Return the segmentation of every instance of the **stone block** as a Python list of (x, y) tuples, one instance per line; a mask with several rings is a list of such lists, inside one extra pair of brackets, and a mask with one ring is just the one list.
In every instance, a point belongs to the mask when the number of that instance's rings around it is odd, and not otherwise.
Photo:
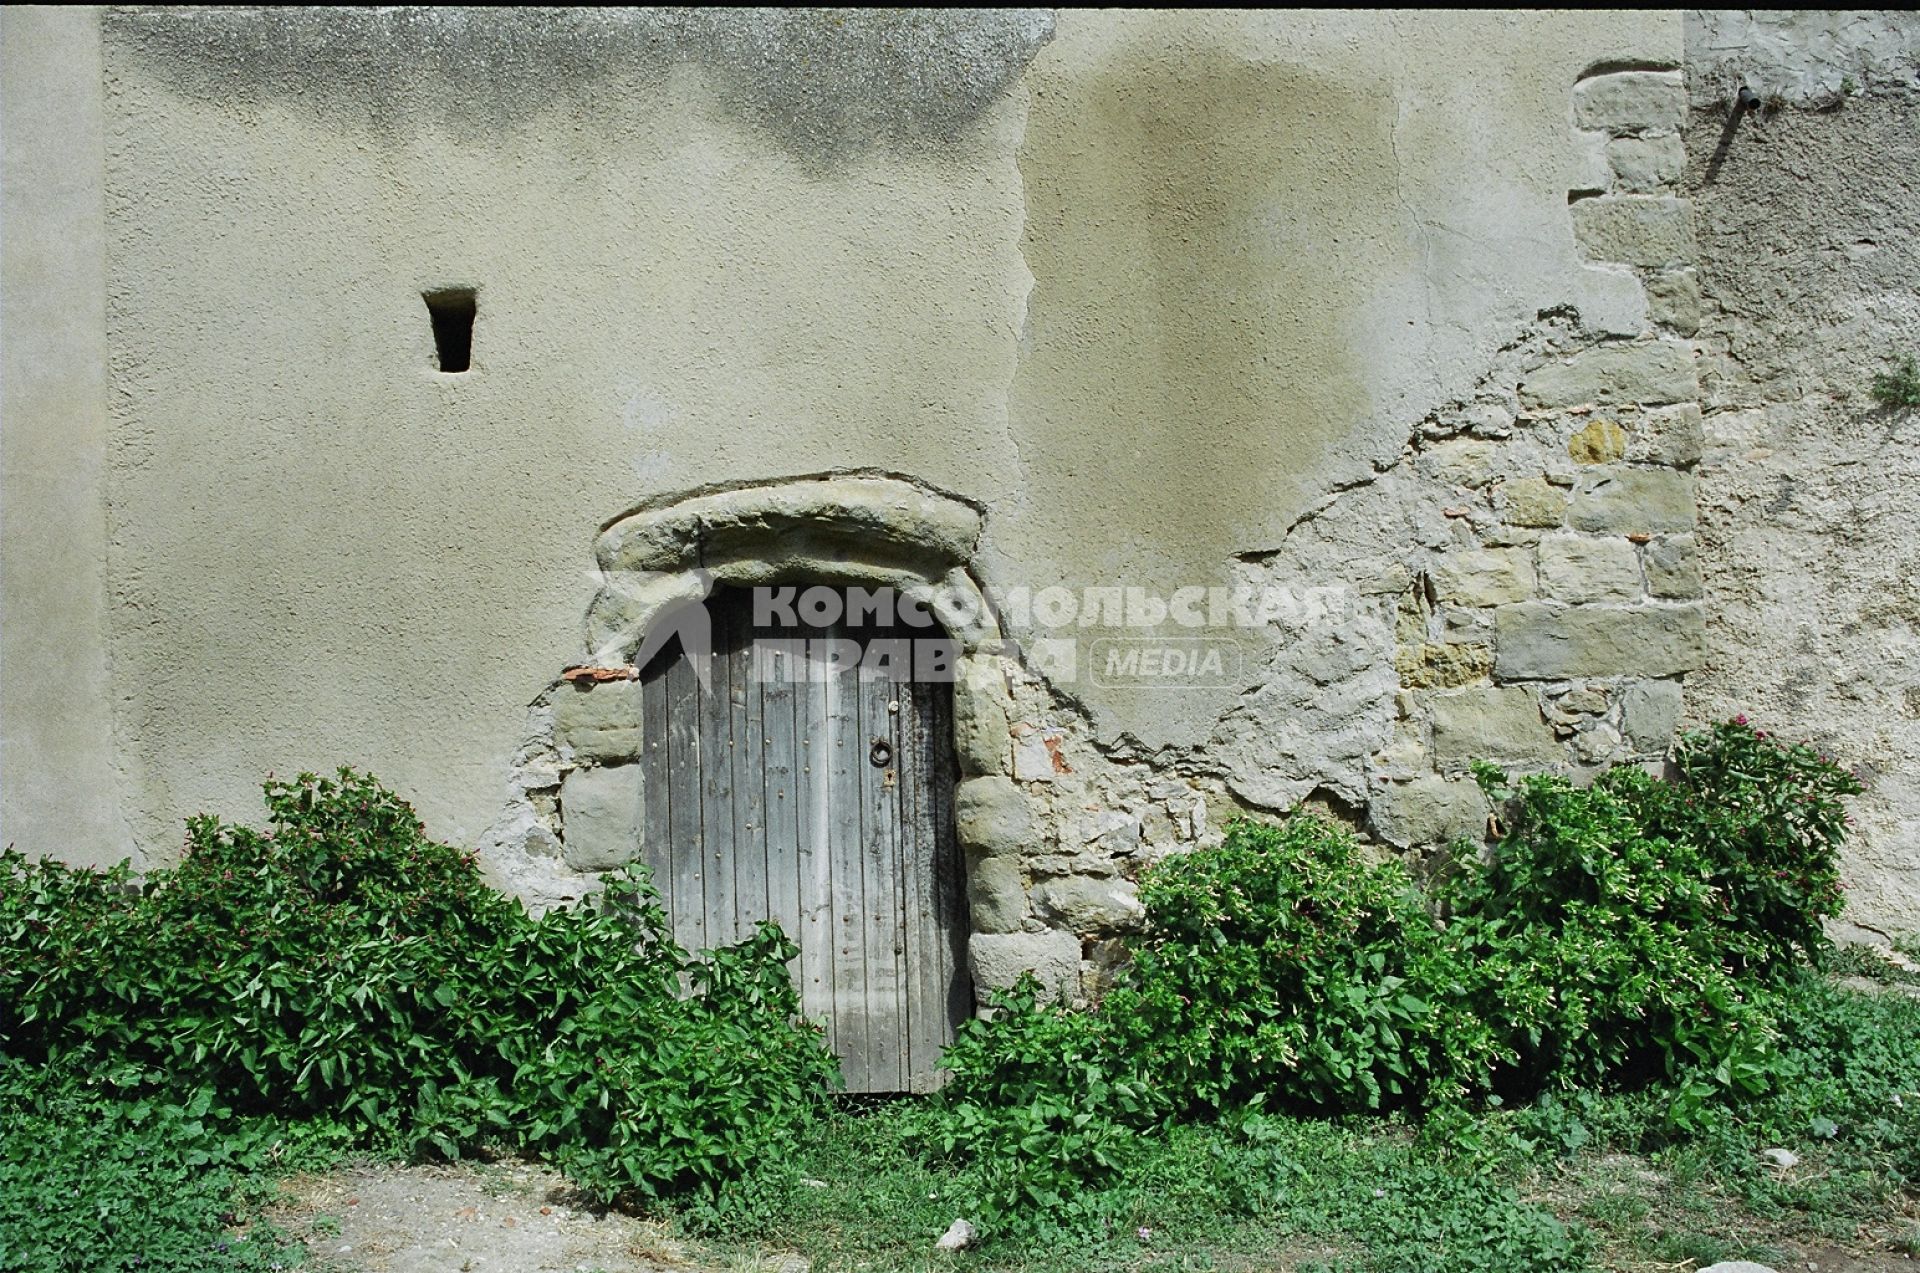
[(1557, 759), (1562, 753), (1549, 725), (1543, 720), (1534, 692), (1527, 687), (1505, 686), (1465, 690), (1435, 695), (1431, 702), (1433, 717), (1433, 750), (1436, 763), (1444, 769), (1461, 768), (1475, 760), (1543, 762)]
[(1539, 578), (1543, 595), (1559, 601), (1578, 602), (1636, 599), (1642, 592), (1642, 583), (1639, 556), (1632, 544), (1622, 538), (1588, 538), (1573, 536), (1553, 536), (1543, 539), (1539, 547)]
[(1645, 268), (1658, 268), (1690, 263), (1696, 254), (1691, 208), (1689, 201), (1668, 196), (1623, 195), (1583, 199), (1569, 208), (1575, 236), (1589, 260), (1624, 263)]
[(1346, 569), (1347, 578), (1356, 591), (1367, 596), (1393, 596), (1404, 592), (1411, 583), (1412, 574), (1403, 562), (1392, 558), (1369, 557), (1357, 559), (1349, 563)]
[(1616, 188), (1630, 193), (1654, 193), (1677, 185), (1683, 176), (1685, 168), (1685, 149), (1681, 138), (1676, 132), (1657, 136), (1615, 138), (1607, 144), (1606, 155)]
[(1703, 612), (1699, 605), (1577, 606), (1533, 601), (1499, 610), (1496, 675), (1517, 680), (1544, 680), (1629, 674), (1671, 676), (1699, 667), (1706, 651)]
[(1544, 366), (1532, 372), (1520, 389), (1523, 400), (1531, 406), (1552, 408), (1589, 404), (1637, 403), (1659, 405), (1693, 400), (1698, 393), (1693, 354), (1684, 344), (1664, 341), (1644, 341), (1628, 344), (1609, 344), (1586, 349), (1559, 363)]
[(1144, 909), (1138, 899), (1137, 889), (1131, 881), (1117, 877), (1093, 877), (1076, 875), (1042, 881), (1035, 889), (1034, 898), (1038, 912), (1057, 926), (1082, 934), (1112, 933), (1136, 928), (1144, 916)]
[(605, 871), (639, 858), (642, 832), (642, 770), (640, 765), (617, 766), (574, 769), (566, 777), (561, 788), (562, 856), (567, 865), (579, 871)]
[(1702, 458), (1704, 447), (1702, 414), (1697, 404), (1686, 403), (1641, 412), (1628, 439), (1627, 458), (1632, 461), (1690, 468)]
[(1479, 838), (1484, 836), (1488, 805), (1477, 785), (1469, 779), (1424, 775), (1407, 782), (1389, 784), (1377, 790), (1369, 803), (1369, 813), (1375, 832), (1388, 843), (1403, 848), (1418, 845), (1443, 844), (1460, 837)]
[(1692, 532), (1695, 520), (1694, 482), (1690, 475), (1669, 469), (1610, 466), (1587, 470), (1575, 485), (1569, 505), (1567, 523), (1578, 530), (1602, 534), (1659, 534)]
[(1081, 811), (1067, 822), (1062, 832), (1062, 845), (1081, 845), (1104, 853), (1125, 855), (1137, 851), (1144, 835), (1141, 817), (1136, 813), (1123, 809), (1089, 809)]
[(1492, 614), (1486, 609), (1443, 607), (1438, 613), (1441, 629), (1441, 639), (1450, 644), (1470, 644), (1491, 643), (1494, 632)]
[(1623, 730), (1628, 741), (1638, 752), (1664, 752), (1671, 743), (1680, 719), (1683, 703), (1683, 688), (1677, 681), (1658, 680), (1638, 682), (1628, 687), (1621, 697)]
[(611, 572), (676, 572), (689, 568), (702, 548), (719, 556), (767, 557), (764, 578), (820, 573), (835, 564), (849, 542), (887, 543), (895, 554), (927, 567), (959, 565), (969, 559), (980, 534), (982, 514), (971, 506), (896, 478), (839, 476), (827, 478), (803, 478), (725, 491), (683, 500), (666, 508), (629, 515), (602, 533), (594, 549), (602, 569)]
[(1420, 642), (1399, 647), (1396, 656), (1396, 670), (1402, 685), (1411, 688), (1434, 689), (1470, 685), (1486, 679), (1491, 673), (1494, 663), (1492, 646), (1446, 642)]
[(1567, 500), (1567, 493), (1541, 477), (1517, 479), (1503, 483), (1498, 489), (1500, 511), (1507, 521), (1516, 526), (1532, 528), (1549, 528), (1564, 525)]
[(1572, 741), (1572, 750), (1576, 760), (1585, 765), (1604, 765), (1613, 763), (1623, 758), (1621, 735), (1612, 726), (1603, 722), (1596, 722), (1576, 734)]
[(1404, 780), (1423, 775), (1432, 768), (1430, 753), (1426, 744), (1425, 729), (1408, 720), (1395, 720), (1392, 737), (1388, 744), (1369, 758), (1369, 769), (1373, 776)]
[(1602, 132), (1576, 129), (1571, 140), (1571, 149), (1567, 159), (1567, 186), (1570, 190), (1589, 191), (1605, 190), (1613, 184), (1613, 175), (1607, 150), (1612, 139)]
[[(1069, 770), (1060, 748), (1064, 736), (1060, 730), (1022, 724), (1011, 729), (1013, 743), (1012, 764), (1014, 777), (1020, 781), (1051, 782)], [(1058, 673), (1057, 669), (1044, 674), (1059, 683), (1070, 683), (1074, 678), (1071, 672), (1063, 676)], [(1073, 641), (1059, 641), (1060, 645), (1072, 647)]]
[(1012, 986), (1024, 972), (1034, 972), (1051, 997), (1076, 995), (1080, 987), (1081, 942), (1077, 936), (1059, 930), (1036, 933), (973, 933), (968, 942), (969, 961), (977, 990), (1002, 989)]
[(1471, 439), (1457, 439), (1436, 444), (1428, 448), (1420, 458), (1420, 470), (1426, 475), (1436, 480), (1461, 487), (1475, 488), (1485, 485), (1491, 474), (1492, 462), (1497, 452), (1497, 446), (1490, 442)]
[(1617, 462), (1625, 456), (1628, 442), (1626, 431), (1613, 421), (1605, 418), (1594, 418), (1569, 438), (1568, 454), (1577, 464), (1590, 465)]
[(1531, 597), (1533, 589), (1533, 570), (1524, 549), (1508, 548), (1458, 551), (1441, 556), (1433, 568), (1432, 574), (1436, 596), (1444, 603), (1469, 607), (1486, 607), (1512, 603)]
[(1684, 336), (1692, 336), (1699, 330), (1702, 317), (1702, 304), (1697, 275), (1691, 268), (1662, 272), (1648, 281), (1646, 288), (1650, 318)]
[(1608, 706), (1608, 698), (1603, 686), (1584, 685), (1570, 690), (1556, 701), (1556, 705), (1565, 712), (1592, 715), (1605, 712)]
[(988, 681), (998, 677), (981, 677), (955, 687), (954, 701), (956, 753), (962, 773), (969, 775), (1004, 775), (1009, 767), (1012, 745), (1006, 708)]
[(983, 776), (964, 780), (957, 787), (955, 799), (956, 826), (960, 841), (969, 851), (983, 856), (1018, 855), (1034, 840), (1033, 820), (1028, 798), (1011, 779), (999, 776)]
[(555, 743), (570, 752), (574, 760), (592, 763), (617, 763), (637, 759), (642, 749), (641, 689), (639, 681), (610, 681), (598, 683), (562, 684), (553, 694)]
[(1020, 932), (1026, 911), (1026, 888), (1018, 859), (1012, 856), (1003, 856), (975, 857), (970, 861), (967, 878), (970, 925), (974, 932), (997, 933)]
[(1677, 535), (1649, 542), (1644, 551), (1645, 570), (1650, 592), (1657, 597), (1686, 600), (1701, 597), (1704, 592), (1702, 571), (1693, 535)]
[(1576, 128), (1607, 132), (1616, 136), (1678, 132), (1686, 119), (1687, 100), (1680, 71), (1635, 71), (1593, 75), (1579, 82), (1574, 88), (1573, 103)]

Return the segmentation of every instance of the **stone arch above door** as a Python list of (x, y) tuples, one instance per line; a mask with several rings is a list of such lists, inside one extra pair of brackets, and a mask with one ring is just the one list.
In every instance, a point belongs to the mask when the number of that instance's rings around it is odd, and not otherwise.
[(1007, 640), (971, 568), (985, 518), (976, 506), (908, 479), (868, 472), (802, 478), (697, 493), (644, 506), (606, 523), (593, 544), (602, 584), (587, 609), (584, 659), (548, 685), (533, 704), (528, 737), (509, 777), (509, 805), (490, 837), (484, 859), (502, 885), (536, 907), (573, 900), (593, 891), (598, 872), (619, 864), (623, 825), (636, 819), (619, 772), (632, 767), (645, 734), (634, 663), (650, 621), (672, 607), (703, 601), (714, 587), (810, 583), (892, 589), (926, 605), (959, 648), (953, 694), (956, 829), (966, 857), (969, 957), (976, 985), (998, 987), (1028, 968), (1064, 990), (1079, 984), (1080, 940), (1068, 931), (1032, 931), (1020, 858), (1035, 830), (1025, 797), (1010, 776), (1009, 687), (1021, 673), (1018, 652)]
[(594, 544), (604, 584), (588, 609), (587, 634), (589, 662), (602, 665), (631, 658), (649, 621), (665, 607), (701, 599), (712, 585), (756, 586), (797, 580), (891, 588), (926, 602), (969, 658), (998, 654), (1001, 632), (969, 567), (983, 525), (983, 514), (971, 504), (899, 477), (860, 474), (797, 479), (700, 494), (626, 514), (606, 526)]

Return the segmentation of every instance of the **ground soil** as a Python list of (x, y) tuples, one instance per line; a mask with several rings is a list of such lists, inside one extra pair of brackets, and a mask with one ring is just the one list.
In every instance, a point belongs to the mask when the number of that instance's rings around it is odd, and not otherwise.
[[(514, 1160), (489, 1163), (412, 1166), (368, 1164), (288, 1178), (267, 1218), (306, 1243), (317, 1273), (806, 1273), (807, 1263), (797, 1256), (775, 1252), (714, 1263), (674, 1240), (660, 1224), (596, 1207), (550, 1168)], [(1920, 1273), (1920, 1260), (1892, 1253), (1857, 1254), (1834, 1246), (1795, 1249), (1792, 1258), (1772, 1266), (1781, 1273)], [(1303, 1254), (1280, 1251), (1258, 1263), (1259, 1273), (1282, 1273), (1300, 1263), (1326, 1259), (1330, 1252), (1316, 1247)], [(1694, 1273), (1691, 1262), (1678, 1265), (1606, 1265), (1623, 1273), (1660, 1269), (1664, 1273)], [(1217, 1267), (1251, 1273), (1255, 1267), (1232, 1257)], [(1862, 1234), (1861, 1247), (1879, 1245), (1880, 1234)]]
[[(598, 1209), (550, 1169), (516, 1161), (493, 1163), (417, 1166), (365, 1165), (289, 1178), (268, 1218), (306, 1242), (315, 1267), (328, 1273), (718, 1273), (692, 1259), (658, 1224)], [(805, 1266), (775, 1257), (757, 1262), (766, 1273), (796, 1273)], [(757, 1266), (751, 1262), (729, 1266), (743, 1273)]]

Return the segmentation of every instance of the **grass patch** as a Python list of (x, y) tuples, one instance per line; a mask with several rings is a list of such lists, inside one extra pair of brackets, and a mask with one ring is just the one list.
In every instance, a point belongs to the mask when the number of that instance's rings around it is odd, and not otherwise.
[[(1255, 1115), (1211, 1125), (1176, 1125), (1146, 1139), (1124, 1174), (1076, 1200), (1090, 1224), (1022, 1227), (1014, 1237), (985, 1231), (983, 1251), (964, 1257), (968, 1267), (1038, 1273), (1103, 1270), (1273, 1267), (1278, 1254), (1302, 1270), (1510, 1270), (1517, 1267), (1577, 1268), (1588, 1243), (1580, 1229), (1563, 1224), (1545, 1207), (1522, 1198), (1508, 1178), (1436, 1157), (1405, 1124), (1386, 1119), (1321, 1120)], [(818, 1269), (914, 1270), (952, 1266), (930, 1248), (979, 1186), (964, 1168), (931, 1162), (918, 1150), (920, 1108), (904, 1103), (868, 1112), (844, 1112), (832, 1118), (806, 1154), (735, 1183), (709, 1204), (680, 1212), (681, 1228), (719, 1257), (739, 1260), (765, 1248), (796, 1249)]]
[[(976, 1217), (983, 1169), (925, 1153), (927, 1102), (904, 1100), (835, 1112), (801, 1153), (729, 1183), (715, 1198), (682, 1205), (672, 1213), (679, 1230), (717, 1259), (746, 1263), (770, 1250), (798, 1251), (818, 1270), (912, 1271), (959, 1267), (1028, 1272), (1277, 1268), (1362, 1273), (1469, 1273), (1474, 1270), (1635, 1268), (1744, 1258), (1779, 1265), (1795, 1250), (1831, 1243), (1901, 1252), (1913, 1239), (1920, 1201), (1920, 1002), (1895, 994), (1862, 994), (1810, 973), (1783, 991), (1782, 1079), (1767, 1096), (1716, 1106), (1696, 1128), (1675, 1129), (1665, 1089), (1548, 1095), (1518, 1110), (1488, 1109), (1419, 1124), (1403, 1116), (1236, 1115), (1205, 1123), (1176, 1123), (1139, 1135), (1121, 1168), (1072, 1197), (1050, 1226), (1035, 1215), (982, 1235), (981, 1249), (954, 1258), (931, 1247), (955, 1217)], [(1762, 1152), (1779, 1146), (1799, 1156), (1794, 1168), (1775, 1167)]]
[(256, 1219), (283, 1170), (329, 1161), (332, 1151), (325, 1133), (297, 1130), (270, 1119), (234, 1121), (206, 1089), (182, 1101), (122, 1099), (13, 1061), (0, 1062), (0, 1269), (53, 1273), (116, 1270), (195, 1273), (217, 1270), (269, 1270), (296, 1267), (304, 1255), (294, 1238)]

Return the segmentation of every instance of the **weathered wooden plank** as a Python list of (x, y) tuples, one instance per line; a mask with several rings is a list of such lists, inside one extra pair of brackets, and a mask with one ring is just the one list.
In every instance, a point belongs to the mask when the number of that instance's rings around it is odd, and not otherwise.
[(735, 900), (734, 923), (737, 940), (745, 940), (770, 913), (769, 902), (765, 799), (765, 734), (760, 685), (752, 666), (752, 636), (745, 612), (735, 612), (728, 655), (731, 672), (730, 698), (733, 746), (731, 756), (733, 775), (735, 835)]
[(868, 1082), (872, 1091), (901, 1091), (907, 1086), (904, 1065), (908, 1022), (905, 1010), (904, 946), (906, 937), (899, 862), (899, 750), (891, 682), (878, 674), (855, 677), (866, 762), (858, 766), (862, 811), (863, 888), (866, 1000), (869, 1040)]
[(934, 875), (937, 841), (930, 781), (929, 692), (937, 687), (918, 683), (901, 687), (902, 742), (901, 797), (905, 922), (908, 930), (907, 1087), (914, 1091), (929, 1091), (934, 1085), (939, 1053), (948, 1036), (944, 979), (946, 975), (936, 903)]
[(672, 768), (668, 762), (668, 702), (666, 681), (670, 671), (670, 663), (661, 660), (643, 671), (641, 687), (642, 763), (642, 861), (650, 870), (663, 908), (670, 917), (673, 913), (673, 840), (670, 820)]
[[(849, 1091), (872, 1091), (864, 880), (862, 773), (868, 762), (862, 744), (857, 669), (836, 667), (824, 670), (829, 734), (827, 806), (828, 812), (827, 845), (831, 861), (834, 953), (836, 1043)], [(844, 628), (832, 635), (844, 636)]]
[(731, 661), (727, 656), (733, 607), (718, 605), (711, 607), (715, 656), (709, 661), (710, 683), (702, 704), (700, 733), (702, 749), (701, 786), (703, 836), (701, 850), (705, 883), (704, 916), (706, 944), (715, 948), (735, 942), (735, 823), (732, 752), (735, 745), (731, 707)]
[(704, 705), (691, 662), (678, 656), (667, 670), (664, 680), (667, 709), (667, 783), (673, 907), (672, 913), (674, 940), (690, 952), (706, 947), (704, 888), (705, 883), (701, 783), (701, 748)]
[[(782, 633), (757, 634), (767, 641), (759, 665), (764, 760), (763, 795), (769, 912), (790, 940), (803, 945), (799, 804), (796, 780), (799, 775), (798, 695), (794, 681), (794, 655), (781, 639)], [(804, 990), (805, 970), (804, 957), (795, 959), (792, 968)]]
[(835, 976), (836, 929), (830, 844), (832, 822), (831, 789), (832, 732), (826, 674), (810, 659), (802, 669), (805, 678), (796, 687), (796, 733), (799, 746), (796, 761), (796, 818), (798, 829), (797, 863), (802, 923), (796, 939), (801, 946), (801, 996), (804, 1015), (826, 1025), (829, 1049), (840, 1055)]

